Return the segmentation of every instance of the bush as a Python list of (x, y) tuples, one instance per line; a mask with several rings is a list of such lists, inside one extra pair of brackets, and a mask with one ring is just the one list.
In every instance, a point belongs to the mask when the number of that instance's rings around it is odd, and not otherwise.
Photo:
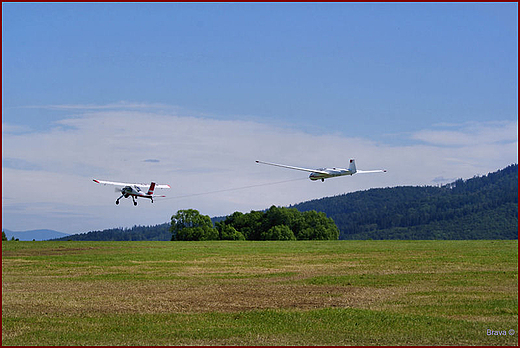
[(172, 216), (171, 221), (171, 226), (170, 230), (172, 233), (172, 240), (183, 241), (194, 241), (217, 240), (219, 239), (219, 235), (217, 231), (214, 227), (209, 216), (200, 214), (197, 210), (191, 209), (186, 210), (179, 210), (176, 215)]
[(267, 231), (261, 234), (261, 239), (264, 240), (296, 240), (296, 238), (292, 230), (286, 225), (278, 225), (272, 227)]

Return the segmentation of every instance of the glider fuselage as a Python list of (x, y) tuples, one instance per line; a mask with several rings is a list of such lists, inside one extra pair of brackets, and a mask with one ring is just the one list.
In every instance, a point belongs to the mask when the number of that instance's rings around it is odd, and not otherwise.
[(317, 169), (320, 172), (314, 172), (309, 175), (309, 179), (313, 181), (319, 180), (323, 180), (327, 178), (337, 177), (347, 175), (353, 175), (354, 173), (355, 172), (348, 170), (350, 169), (338, 168), (321, 168)]

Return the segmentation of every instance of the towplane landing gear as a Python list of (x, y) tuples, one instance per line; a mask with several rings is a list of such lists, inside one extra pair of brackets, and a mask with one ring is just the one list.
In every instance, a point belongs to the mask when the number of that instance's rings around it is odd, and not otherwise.
[[(120, 196), (115, 202), (116, 205), (120, 205), (119, 204), (120, 199), (124, 197), (125, 198), (132, 197), (132, 199), (134, 206), (138, 206), (136, 205), (138, 204), (134, 196), (126, 195), (125, 196), (124, 194)], [(153, 204), (153, 199), (150, 198), (152, 201)]]

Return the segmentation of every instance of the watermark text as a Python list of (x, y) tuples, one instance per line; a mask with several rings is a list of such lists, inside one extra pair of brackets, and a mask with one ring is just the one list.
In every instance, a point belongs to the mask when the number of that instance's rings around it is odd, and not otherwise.
[(512, 336), (516, 333), (514, 329), (511, 329), (507, 331), (505, 330), (497, 330), (487, 329), (487, 332), (486, 332), (488, 336)]

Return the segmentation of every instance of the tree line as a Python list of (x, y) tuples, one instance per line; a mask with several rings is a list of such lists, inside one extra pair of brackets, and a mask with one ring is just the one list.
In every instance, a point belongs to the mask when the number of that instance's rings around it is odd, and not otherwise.
[[(8, 241), (8, 239), (4, 231), (2, 231), (2, 241)], [(11, 240), (12, 241), (18, 241), (18, 239), (16, 239), (15, 240), (14, 235)]]
[(169, 222), (157, 225), (149, 226), (134, 226), (130, 228), (116, 228), (94, 231), (66, 236), (61, 238), (55, 239), (53, 240), (72, 241), (141, 241), (145, 240), (154, 241), (165, 241), (170, 240), (171, 234), (169, 230), (170, 225)]
[(172, 240), (184, 241), (189, 240), (334, 240), (339, 238), (339, 231), (333, 220), (321, 212), (311, 211), (301, 212), (296, 209), (272, 206), (267, 211), (252, 211), (248, 213), (235, 212), (223, 220), (213, 224), (209, 216), (200, 214), (197, 210), (191, 209), (178, 211), (171, 219)]

